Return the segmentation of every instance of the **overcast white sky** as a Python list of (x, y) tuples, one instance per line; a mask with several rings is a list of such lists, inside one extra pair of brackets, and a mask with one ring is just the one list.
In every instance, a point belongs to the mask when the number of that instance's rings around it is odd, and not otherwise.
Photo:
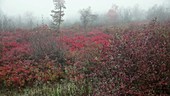
[[(132, 7), (137, 4), (141, 7), (140, 8), (146, 9), (154, 5), (155, 4), (159, 4), (157, 5), (163, 4), (163, 0), (65, 0), (66, 2), (66, 7), (67, 9), (65, 11), (65, 18), (68, 19), (75, 18), (76, 15), (77, 17), (79, 13), (77, 12), (81, 9), (86, 8), (89, 6), (91, 6), (93, 12), (99, 13), (106, 12), (107, 12), (110, 7), (114, 4), (118, 5), (120, 7), (124, 7), (124, 8), (128, 7)], [(27, 12), (31, 12), (34, 14), (32, 15), (39, 16), (44, 15), (44, 17), (46, 17), (50, 16), (50, 13), (51, 11), (54, 7), (52, 0), (0, 0), (0, 6), (3, 11), (9, 15), (21, 15)]]

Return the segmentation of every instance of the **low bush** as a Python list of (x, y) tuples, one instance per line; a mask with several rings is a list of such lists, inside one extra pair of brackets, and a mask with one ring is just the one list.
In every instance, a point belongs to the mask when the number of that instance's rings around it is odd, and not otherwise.
[(42, 60), (38, 63), (37, 63), (33, 61), (28, 60), (22, 61), (16, 61), (15, 63), (2, 66), (0, 66), (0, 83), (1, 88), (7, 88), (11, 89), (15, 88), (19, 89), (28, 86), (41, 85), (45, 83), (52, 83), (57, 82), (62, 78), (64, 78), (63, 72), (60, 67), (56, 67), (54, 62), (47, 58), (43, 59), (45, 60)]
[(169, 24), (165, 24), (167, 25), (155, 25), (151, 27), (150, 25), (144, 29), (142, 30), (125, 30), (125, 31), (121, 33), (123, 34), (115, 33), (114, 34), (109, 47), (104, 47), (101, 53), (102, 54), (93, 68), (93, 70), (91, 70), (93, 74), (88, 78), (92, 78), (94, 87), (94, 95), (101, 96), (101, 95), (105, 95), (110, 96), (114, 94), (119, 96), (124, 95), (134, 95), (136, 96), (141, 95), (139, 96), (147, 95), (151, 96), (160, 95), (165, 95), (165, 96), (170, 94), (170, 49), (169, 51), (170, 45), (170, 33), (166, 26), (169, 26)]

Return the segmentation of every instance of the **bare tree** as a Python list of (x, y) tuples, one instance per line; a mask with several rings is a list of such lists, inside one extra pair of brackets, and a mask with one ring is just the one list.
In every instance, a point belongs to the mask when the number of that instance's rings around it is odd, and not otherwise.
[(3, 13), (0, 8), (0, 31), (3, 31)]
[(55, 6), (54, 10), (50, 11), (53, 13), (51, 15), (53, 19), (53, 25), (54, 29), (56, 29), (59, 33), (60, 31), (60, 27), (61, 23), (65, 20), (63, 20), (64, 13), (63, 9), (65, 9), (66, 8), (64, 4), (65, 4), (65, 1), (63, 0), (53, 0), (53, 2)]
[(10, 17), (6, 16), (0, 9), (0, 31), (4, 32), (5, 31), (13, 31), (11, 30), (15, 29), (14, 19), (13, 21)]
[(86, 8), (88, 9), (84, 9), (80, 10), (80, 15), (81, 15), (80, 19), (84, 28), (84, 31), (87, 32), (88, 30), (87, 26), (88, 28), (91, 23), (92, 25), (92, 21), (93, 23), (97, 17), (97, 15), (93, 14), (92, 15), (91, 8), (91, 7)]
[(145, 19), (145, 17), (144, 10), (143, 10), (138, 6), (140, 5), (135, 5), (132, 9), (132, 21), (140, 21)]
[(121, 12), (123, 12), (122, 15), (122, 19), (124, 23), (128, 23), (128, 22), (132, 21), (132, 11), (129, 9), (125, 9)]
[(15, 23), (17, 28), (23, 28), (24, 24), (22, 20), (22, 17), (19, 15), (15, 20), (16, 22)]
[(5, 31), (9, 31), (13, 28), (11, 28), (12, 26), (11, 22), (12, 24), (12, 20), (5, 15), (2, 15), (1, 18), (1, 28), (3, 32)]
[(167, 10), (168, 9), (163, 6), (154, 5), (153, 7), (148, 10), (147, 14), (147, 18), (148, 20), (152, 20), (153, 18), (157, 18), (159, 22), (160, 21), (164, 21), (168, 19), (169, 19), (170, 13), (169, 15), (170, 12)]
[(34, 21), (35, 21), (35, 17), (34, 17), (33, 13), (29, 12), (26, 12), (25, 15), (26, 19), (25, 17), (26, 23), (25, 27), (29, 29), (34, 29), (32, 28), (36, 25)]
[(118, 6), (116, 5), (112, 5), (112, 7), (108, 10), (107, 14), (106, 14), (108, 18), (106, 19), (108, 19), (107, 22), (111, 24), (113, 23), (117, 23), (118, 21), (119, 14), (118, 13), (119, 9), (118, 11)]

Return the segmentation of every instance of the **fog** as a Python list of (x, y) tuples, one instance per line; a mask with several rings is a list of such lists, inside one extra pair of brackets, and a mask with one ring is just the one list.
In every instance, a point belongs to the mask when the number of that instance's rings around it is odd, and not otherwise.
[[(74, 25), (83, 26), (83, 19), (80, 17), (84, 15), (79, 12), (84, 9), (88, 11), (89, 11), (89, 16), (91, 16), (89, 20), (86, 22), (88, 27), (91, 26), (91, 27), (95, 26), (106, 25), (104, 26), (122, 24), (137, 21), (149, 21), (154, 20), (152, 19), (156, 17), (161, 21), (166, 21), (170, 16), (170, 1), (168, 0), (106, 0), (65, 0), (65, 3), (66, 9), (64, 9), (64, 17), (61, 18), (65, 21), (63, 22), (62, 22), (61, 26), (70, 26)], [(53, 0), (0, 0), (0, 30), (4, 30), (20, 28), (32, 29), (42, 25), (47, 24), (48, 26), (52, 26), (54, 22), (53, 18), (49, 15), (53, 14), (51, 12), (54, 8), (54, 4)], [(90, 10), (87, 9), (90, 7)], [(84, 20), (86, 19), (85, 17)]]
[[(69, 20), (74, 18), (74, 19), (78, 18), (79, 14), (79, 10), (83, 8), (88, 8), (86, 7), (91, 6), (91, 9), (96, 13), (104, 13), (108, 11), (111, 7), (113, 4), (118, 5), (121, 9), (122, 7), (125, 8), (132, 7), (136, 5), (138, 5), (141, 9), (145, 9), (145, 10), (151, 7), (156, 4), (158, 5), (162, 5), (164, 3), (163, 0), (65, 0), (66, 4), (65, 2), (66, 7), (64, 19)], [(41, 17), (42, 15), (45, 17), (50, 17), (51, 10), (54, 8), (53, 4), (53, 0), (0, 0), (0, 6), (3, 12), (10, 16), (16, 16), (24, 14), (29, 12), (30, 13), (31, 13), (37, 17)]]

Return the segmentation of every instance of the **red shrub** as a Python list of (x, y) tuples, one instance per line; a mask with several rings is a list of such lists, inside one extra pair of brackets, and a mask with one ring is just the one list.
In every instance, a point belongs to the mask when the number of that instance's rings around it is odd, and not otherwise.
[(28, 36), (32, 36), (32, 35), (28, 33), (30, 32), (26, 33), (17, 32), (15, 33), (6, 32), (2, 34), (2, 43), (0, 42), (2, 46), (2, 51), (0, 61), (0, 87), (4, 87), (13, 88), (13, 87), (18, 88), (26, 86), (33, 86), (33, 85), (38, 83), (39, 84), (50, 82), (53, 82), (59, 79), (59, 78), (63, 78), (62, 76), (63, 72), (60, 67), (61, 66), (56, 66), (56, 63), (50, 59), (44, 57), (35, 62), (34, 60), (30, 60), (30, 58), (33, 54), (31, 53), (35, 51), (33, 50), (31, 50), (31, 44), (29, 39), (30, 37)]
[(0, 67), (0, 86), (11, 88), (18, 88), (26, 86), (32, 86), (36, 84), (41, 84), (49, 82), (54, 82), (60, 79), (61, 78), (63, 78), (63, 74), (61, 69), (60, 67), (56, 67), (54, 62), (53, 62), (47, 58), (43, 60), (39, 60), (42, 61), (38, 63), (31, 61), (26, 61), (28, 60), (22, 61), (16, 61), (15, 64), (11, 64), (5, 65)]
[(66, 67), (68, 71), (69, 76), (74, 80), (79, 80), (84, 79), (93, 84), (93, 96), (110, 96), (117, 95), (115, 96), (128, 95), (138, 95), (142, 96), (147, 95), (168, 95), (170, 91), (170, 73), (169, 75), (170, 69), (170, 38), (169, 29), (166, 27), (169, 25), (150, 25), (147, 27), (141, 28), (127, 29), (122, 32), (117, 33), (117, 32), (112, 33), (113, 36), (110, 40), (110, 36), (102, 33), (98, 34), (91, 33), (86, 36), (80, 35), (73, 37), (64, 37), (64, 43), (70, 48), (70, 52), (67, 56), (67, 62), (68, 66)]
[(104, 95), (108, 95), (106, 96), (113, 95), (138, 95), (142, 96), (147, 95), (168, 95), (170, 91), (170, 51), (169, 49), (170, 45), (169, 41), (170, 35), (168, 30), (162, 25), (163, 26), (159, 26), (149, 27), (145, 29), (141, 30), (127, 30), (123, 33), (121, 35), (117, 35), (118, 33), (114, 35), (110, 46), (106, 48), (107, 47), (104, 47), (101, 54), (102, 54), (92, 71), (91, 78), (97, 81), (93, 81), (95, 89), (94, 90), (94, 94), (99, 96)]
[(3, 44), (2, 51), (2, 56), (0, 60), (0, 62), (3, 62), (0, 64), (5, 64), (11, 62), (12, 62), (19, 59), (19, 60), (22, 59), (26, 58), (27, 57), (31, 54), (31, 50), (29, 48), (30, 44), (26, 41), (26, 38), (22, 38), (25, 36), (23, 34), (25, 33), (11, 33), (5, 32), (7, 33), (3, 33), (2, 36), (2, 46)]

